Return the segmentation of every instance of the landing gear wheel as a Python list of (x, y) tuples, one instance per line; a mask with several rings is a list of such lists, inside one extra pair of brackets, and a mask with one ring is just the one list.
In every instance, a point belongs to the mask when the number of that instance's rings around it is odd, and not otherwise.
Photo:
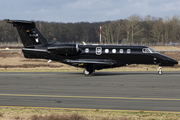
[(162, 71), (158, 71), (158, 74), (161, 75), (164, 73)]
[(93, 71), (90, 71), (85, 69), (83, 72), (85, 76), (86, 75), (87, 76), (93, 73)]
[(156, 70), (159, 70), (158, 73), (160, 75), (164, 74), (163, 73), (161, 69), (163, 68), (159, 66), (160, 67)]
[(90, 72), (85, 69), (83, 72), (87, 77), (90, 73)]
[(85, 70), (82, 72), (87, 76), (93, 73), (94, 72), (93, 65), (94, 64), (87, 64)]

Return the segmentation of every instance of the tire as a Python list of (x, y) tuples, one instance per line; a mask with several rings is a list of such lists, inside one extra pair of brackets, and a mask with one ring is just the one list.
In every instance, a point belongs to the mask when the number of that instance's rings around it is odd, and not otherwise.
[(158, 74), (161, 75), (164, 73), (162, 71), (158, 71)]
[(90, 72), (85, 69), (83, 72), (85, 76), (86, 74), (86, 76), (90, 75)]

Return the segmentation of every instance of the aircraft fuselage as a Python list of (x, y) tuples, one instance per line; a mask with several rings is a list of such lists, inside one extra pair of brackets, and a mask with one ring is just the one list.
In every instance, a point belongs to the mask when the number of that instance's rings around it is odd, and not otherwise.
[(61, 62), (67, 64), (79, 67), (83, 67), (86, 68), (87, 64), (93, 64), (93, 68), (94, 70), (98, 69), (97, 70), (105, 68), (118, 67), (127, 65), (132, 64), (156, 64), (160, 66), (174, 66), (174, 64), (178, 64), (178, 62), (177, 61), (173, 59), (163, 55), (156, 52), (150, 48), (145, 46), (134, 46), (114, 45), (88, 45), (68, 44), (61, 44), (57, 45), (55, 44), (53, 45), (39, 46), (35, 46), (35, 48), (23, 48), (23, 52), (25, 57), (28, 58), (37, 58), (48, 59)]

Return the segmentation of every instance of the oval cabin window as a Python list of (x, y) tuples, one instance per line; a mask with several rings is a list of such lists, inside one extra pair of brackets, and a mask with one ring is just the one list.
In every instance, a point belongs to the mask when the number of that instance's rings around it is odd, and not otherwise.
[(122, 53), (123, 53), (123, 49), (120, 49), (119, 52)]
[(131, 53), (131, 50), (129, 49), (127, 49), (127, 53)]
[(87, 47), (85, 50), (85, 53), (89, 53), (89, 49)]
[(105, 53), (109, 53), (109, 49), (105, 49)]
[(116, 49), (112, 49), (112, 53), (116, 53)]

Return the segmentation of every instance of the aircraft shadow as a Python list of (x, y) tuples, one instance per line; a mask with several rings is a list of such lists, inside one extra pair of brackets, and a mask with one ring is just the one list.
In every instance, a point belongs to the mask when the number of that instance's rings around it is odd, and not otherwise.
[[(107, 76), (122, 75), (158, 75), (158, 72), (156, 71), (150, 71), (146, 72), (142, 71), (144, 72), (95, 72), (92, 74), (88, 76)], [(163, 75), (170, 75), (179, 74), (180, 76), (180, 72), (176, 71), (174, 72), (170, 72), (167, 71), (163, 72)], [(69, 73), (72, 74), (79, 74), (79, 75), (84, 73)]]
[(105, 76), (118, 75), (137, 75), (150, 74), (154, 74), (154, 75), (158, 73), (147, 73), (133, 72), (134, 73), (130, 72), (96, 72), (91, 75), (93, 76)]

